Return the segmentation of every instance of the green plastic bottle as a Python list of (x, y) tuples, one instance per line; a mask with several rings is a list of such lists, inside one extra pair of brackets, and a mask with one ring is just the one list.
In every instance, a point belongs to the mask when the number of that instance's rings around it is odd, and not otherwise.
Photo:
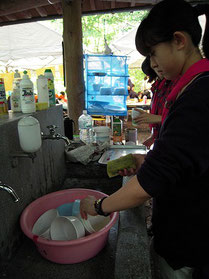
[(112, 128), (113, 136), (113, 144), (122, 144), (122, 140), (123, 130), (122, 120), (119, 119), (119, 117), (113, 117), (113, 124)]

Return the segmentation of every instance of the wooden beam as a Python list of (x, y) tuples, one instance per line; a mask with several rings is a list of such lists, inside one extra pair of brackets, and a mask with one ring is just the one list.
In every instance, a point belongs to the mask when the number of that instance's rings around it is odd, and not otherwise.
[(22, 11), (21, 14), (23, 15), (22, 18), (29, 19), (33, 18), (32, 17), (32, 14), (28, 11)]
[(91, 10), (96, 10), (95, 1), (96, 0), (90, 0), (90, 6)]
[(62, 15), (63, 11), (62, 12), (62, 7), (61, 3), (57, 3), (53, 5), (53, 6), (59, 15)]
[(17, 20), (17, 17), (15, 15), (9, 14), (10, 15), (5, 15), (5, 19), (6, 17), (9, 21), (13, 21)]
[(38, 7), (36, 8), (35, 8), (38, 13), (41, 17), (46, 17), (47, 16), (47, 12), (45, 8), (43, 7)]
[[(39, 7), (48, 5), (50, 4), (48, 0), (35, 0), (37, 1), (31, 0), (13, 0), (11, 1), (7, 0), (3, 1), (0, 1), (0, 16), (8, 15), (9, 14), (16, 13), (31, 9)], [(51, 0), (51, 1), (53, 4), (61, 2), (61, 0)]]
[(78, 119), (81, 114), (85, 106), (85, 99), (83, 69), (83, 60), (82, 37), (82, 30), (81, 15), (82, 17), (81, 8), (82, 0), (75, 0), (70, 3), (67, 3), (66, 0), (62, 0), (63, 16), (63, 23), (64, 55), (65, 73), (66, 91), (68, 99), (68, 113), (70, 118), (74, 120), (76, 128), (76, 132), (78, 132)]
[(115, 7), (115, 1), (112, 1), (111, 4), (111, 9), (114, 9)]

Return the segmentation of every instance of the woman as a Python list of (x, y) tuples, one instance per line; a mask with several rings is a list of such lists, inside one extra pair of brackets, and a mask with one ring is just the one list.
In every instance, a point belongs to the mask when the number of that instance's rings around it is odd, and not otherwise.
[[(145, 56), (149, 56), (152, 64), (167, 80), (174, 80), (180, 76), (179, 80), (168, 97), (162, 115), (162, 126), (158, 138), (155, 142), (153, 148), (144, 159), (141, 155), (136, 157), (138, 173), (122, 188), (107, 198), (97, 202), (92, 196), (81, 201), (81, 214), (86, 219), (86, 213), (93, 215), (114, 212), (139, 205), (151, 197), (154, 197), (153, 208), (153, 219), (154, 249), (158, 258), (161, 278), (193, 278), (204, 279), (209, 278), (209, 217), (204, 213), (209, 212), (209, 134), (207, 130), (209, 119), (209, 34), (208, 30), (209, 10), (209, 5), (199, 5), (192, 7), (188, 2), (181, 0), (172, 1), (164, 0), (155, 5), (146, 18), (141, 22), (136, 35), (136, 46), (138, 51)], [(203, 51), (206, 58), (203, 58), (198, 47), (201, 37), (201, 28), (197, 17), (202, 14), (206, 14), (207, 20), (203, 41)], [(125, 170), (121, 173), (126, 175), (134, 172)]]

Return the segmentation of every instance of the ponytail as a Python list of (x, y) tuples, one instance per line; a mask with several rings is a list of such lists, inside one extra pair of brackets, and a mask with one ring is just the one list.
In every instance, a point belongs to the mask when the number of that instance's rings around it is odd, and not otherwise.
[(207, 4), (199, 4), (194, 7), (197, 17), (205, 14), (206, 18), (206, 22), (205, 29), (203, 37), (202, 47), (205, 57), (209, 59), (209, 5)]

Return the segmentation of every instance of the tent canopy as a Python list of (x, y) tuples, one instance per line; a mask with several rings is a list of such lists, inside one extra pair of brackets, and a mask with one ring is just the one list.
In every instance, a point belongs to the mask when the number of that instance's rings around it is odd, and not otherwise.
[(62, 64), (62, 36), (58, 33), (48, 28), (41, 23), (33, 22), (34, 23), (19, 24), (0, 27), (0, 37), (2, 38), (0, 46), (0, 66), (12, 67), (16, 67), (24, 69), (34, 69), (41, 68), (45, 66)]
[(145, 57), (140, 54), (136, 49), (135, 44), (135, 38), (138, 27), (138, 25), (135, 27), (120, 38), (113, 42), (111, 45), (120, 55), (125, 55), (129, 57), (128, 61), (129, 67), (130, 68), (137, 68), (141, 67), (141, 63), (144, 61)]

